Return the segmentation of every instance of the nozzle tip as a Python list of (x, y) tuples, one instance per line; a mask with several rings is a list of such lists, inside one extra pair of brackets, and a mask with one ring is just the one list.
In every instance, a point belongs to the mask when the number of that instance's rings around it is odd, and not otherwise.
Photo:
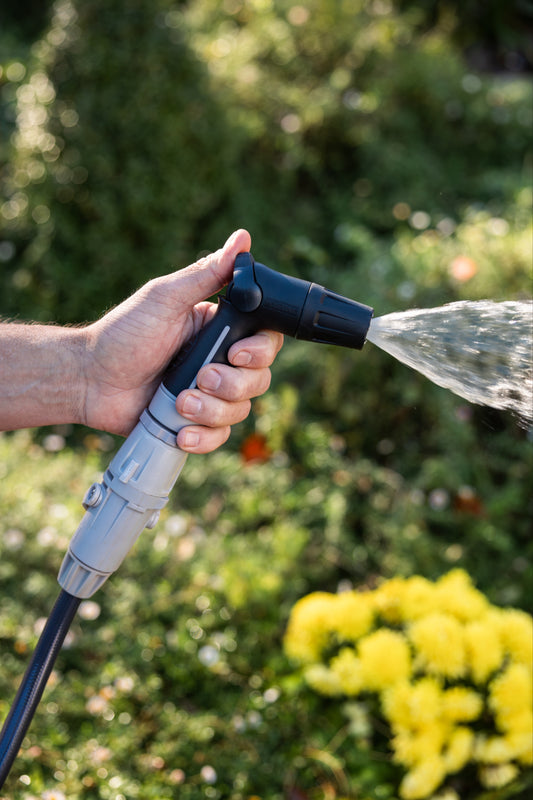
[(300, 320), (296, 338), (359, 349), (363, 347), (373, 314), (373, 309), (367, 306), (330, 291), (316, 284), (312, 284), (305, 303)]

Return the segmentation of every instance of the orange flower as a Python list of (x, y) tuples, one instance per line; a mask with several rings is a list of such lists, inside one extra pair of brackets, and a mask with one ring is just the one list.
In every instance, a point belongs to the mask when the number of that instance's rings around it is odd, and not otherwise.
[(465, 282), (471, 279), (478, 271), (478, 265), (472, 258), (462, 255), (458, 255), (451, 263), (449, 269), (451, 276), (456, 280), (460, 282)]

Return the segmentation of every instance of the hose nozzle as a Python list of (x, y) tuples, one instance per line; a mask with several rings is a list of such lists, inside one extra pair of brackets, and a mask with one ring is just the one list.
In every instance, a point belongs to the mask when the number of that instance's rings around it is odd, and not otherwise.
[(359, 349), (363, 347), (373, 313), (372, 308), (330, 291), (317, 284), (280, 273), (254, 260), (250, 253), (240, 253), (235, 262), (234, 278), (226, 293), (227, 299), (235, 309), (254, 318), (258, 330), (261, 326), (276, 330), (299, 339)]

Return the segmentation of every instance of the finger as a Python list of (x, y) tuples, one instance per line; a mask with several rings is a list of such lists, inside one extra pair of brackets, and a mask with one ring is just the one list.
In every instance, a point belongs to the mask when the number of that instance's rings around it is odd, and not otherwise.
[(179, 431), (177, 438), (178, 447), (186, 452), (200, 454), (211, 452), (225, 443), (229, 437), (231, 430), (230, 426), (226, 426), (217, 428), (209, 428), (194, 426), (187, 426)]
[(236, 424), (244, 420), (250, 412), (251, 404), (249, 399), (232, 402), (208, 395), (198, 390), (185, 390), (179, 394), (176, 403), (178, 413), (195, 424), (213, 428)]
[(271, 373), (268, 367), (253, 369), (242, 367), (235, 367), (223, 364), (210, 364), (202, 367), (197, 376), (197, 386), (203, 392), (231, 402), (237, 402), (259, 396), (268, 390), (271, 380)]
[(242, 340), (234, 344), (229, 350), (228, 357), (231, 364), (235, 366), (256, 368), (263, 367), (269, 367), (282, 347), (284, 339), (282, 334), (274, 331), (261, 331), (253, 336)]
[(235, 258), (239, 253), (249, 251), (251, 243), (251, 236), (246, 230), (240, 229), (232, 234), (221, 249), (199, 260), (194, 264), (178, 271), (173, 274), (170, 284), (170, 290), (176, 293), (176, 301), (183, 305), (194, 305), (219, 291), (231, 279)]

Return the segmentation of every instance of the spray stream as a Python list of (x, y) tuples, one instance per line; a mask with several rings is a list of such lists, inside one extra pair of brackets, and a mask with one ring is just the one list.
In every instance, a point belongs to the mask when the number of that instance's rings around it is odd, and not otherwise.
[(385, 315), (371, 321), (367, 339), (403, 363), (418, 371), (435, 383), (474, 403), (513, 412), (527, 427), (533, 420), (533, 302), (458, 301), (438, 308), (413, 310)]

